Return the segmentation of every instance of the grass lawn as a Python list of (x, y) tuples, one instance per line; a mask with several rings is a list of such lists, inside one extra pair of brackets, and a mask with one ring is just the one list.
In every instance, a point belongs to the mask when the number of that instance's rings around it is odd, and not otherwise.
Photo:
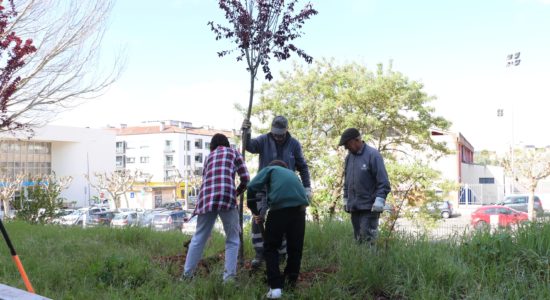
[[(516, 232), (500, 231), (495, 233), (479, 232), (469, 236), (456, 236), (448, 240), (434, 242), (423, 236), (393, 236), (388, 239), (382, 231), (377, 247), (356, 244), (353, 239), (351, 225), (347, 222), (307, 223), (301, 280), (295, 292), (284, 291), (284, 298), (293, 299), (550, 299), (550, 224), (535, 223), (521, 228)], [(221, 281), (223, 262), (219, 261), (211, 264), (209, 272), (204, 269), (191, 281), (179, 282), (184, 242), (191, 238), (178, 232), (155, 232), (145, 229), (114, 230), (109, 228), (87, 228), (32, 225), (20, 222), (7, 222), (5, 226), (37, 294), (54, 299), (262, 299), (268, 289), (262, 272), (253, 272), (243, 267), (235, 284), (223, 285)], [(3, 241), (0, 257), (0, 282), (25, 290), (24, 285)], [(214, 257), (222, 251), (224, 246), (223, 236), (216, 233), (207, 245), (205, 256)], [(248, 259), (253, 256), (248, 231), (245, 235), (245, 252)]]

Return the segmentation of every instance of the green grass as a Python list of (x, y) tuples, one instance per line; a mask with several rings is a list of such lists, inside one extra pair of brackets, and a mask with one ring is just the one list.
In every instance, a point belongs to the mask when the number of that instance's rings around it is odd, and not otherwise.
[[(307, 225), (302, 271), (309, 277), (293, 292), (284, 291), (286, 299), (375, 299), (381, 296), (385, 299), (550, 299), (550, 225), (538, 223), (523, 227), (516, 232), (501, 231), (496, 233), (481, 232), (444, 241), (431, 241), (427, 237), (401, 235), (386, 239), (382, 233), (377, 246), (358, 245), (353, 241), (351, 225), (346, 221)], [(37, 293), (53, 299), (261, 299), (267, 290), (262, 273), (240, 272), (238, 280), (234, 285), (222, 285), (221, 278), (223, 263), (216, 264), (210, 274), (202, 273), (189, 282), (178, 282), (180, 266), (176, 263), (160, 263), (153, 258), (182, 254), (182, 243), (190, 238), (178, 232), (154, 232), (143, 229), (115, 230), (107, 228), (88, 228), (31, 225), (19, 222), (9, 222), (6, 226), (16, 250)], [(24, 290), (24, 285), (5, 245), (0, 253), (0, 282)], [(224, 250), (223, 236), (215, 234), (207, 246), (205, 255), (209, 256)], [(253, 257), (248, 231), (245, 235), (245, 251), (247, 258)]]

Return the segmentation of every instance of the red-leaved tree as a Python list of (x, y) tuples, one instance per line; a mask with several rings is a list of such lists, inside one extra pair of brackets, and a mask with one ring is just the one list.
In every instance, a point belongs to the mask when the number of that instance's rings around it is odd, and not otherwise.
[[(294, 52), (308, 63), (312, 62), (313, 58), (294, 45), (293, 41), (302, 36), (302, 27), (305, 21), (318, 13), (313, 7), (311, 3), (307, 3), (299, 12), (295, 13), (295, 7), (298, 0), (218, 0), (219, 6), (225, 13), (225, 17), (231, 26), (227, 27), (211, 22), (207, 23), (216, 36), (216, 40), (227, 39), (236, 44), (235, 48), (218, 52), (218, 56), (222, 57), (237, 51), (237, 61), (245, 60), (250, 77), (249, 102), (246, 119), (250, 119), (254, 93), (254, 85), (258, 70), (261, 65), (267, 81), (273, 78), (269, 65), (269, 61), (273, 56), (278, 60), (285, 60), (291, 56), (291, 52)], [(241, 195), (239, 207), (240, 223), (241, 230), (239, 255), (242, 266), (243, 252), (243, 243), (242, 228), (244, 195)], [(244, 158), (246, 148), (246, 139), (243, 131), (242, 146), (242, 154)]]
[(10, 114), (8, 110), (11, 98), (16, 91), (21, 80), (20, 76), (14, 76), (14, 73), (25, 64), (24, 58), (37, 50), (30, 39), (24, 41), (13, 32), (5, 32), (10, 27), (10, 23), (17, 14), (14, 7), (13, 0), (9, 0), (9, 9), (2, 5), (3, 0), (0, 0), (0, 132), (5, 131), (23, 130), (25, 126), (24, 124), (16, 121), (14, 114)]

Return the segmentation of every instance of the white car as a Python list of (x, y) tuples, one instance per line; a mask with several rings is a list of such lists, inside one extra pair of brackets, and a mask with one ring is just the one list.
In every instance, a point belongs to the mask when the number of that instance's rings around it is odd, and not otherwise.
[(120, 228), (137, 226), (138, 224), (138, 216), (137, 212), (133, 211), (135, 212), (122, 212), (115, 215), (115, 216), (111, 221), (110, 226), (114, 228)]

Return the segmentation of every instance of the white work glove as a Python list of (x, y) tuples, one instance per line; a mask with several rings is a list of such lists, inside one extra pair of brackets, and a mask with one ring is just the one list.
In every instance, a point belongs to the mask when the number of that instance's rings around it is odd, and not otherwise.
[(380, 197), (376, 197), (375, 201), (372, 207), (372, 212), (383, 212), (384, 207), (385, 203), (385, 199), (384, 199)]
[(345, 198), (343, 198), (343, 203), (344, 211), (349, 213), (350, 211), (348, 207), (348, 198), (343, 197)]
[(310, 187), (306, 187), (305, 190), (308, 201), (311, 201), (312, 197), (312, 192)]

